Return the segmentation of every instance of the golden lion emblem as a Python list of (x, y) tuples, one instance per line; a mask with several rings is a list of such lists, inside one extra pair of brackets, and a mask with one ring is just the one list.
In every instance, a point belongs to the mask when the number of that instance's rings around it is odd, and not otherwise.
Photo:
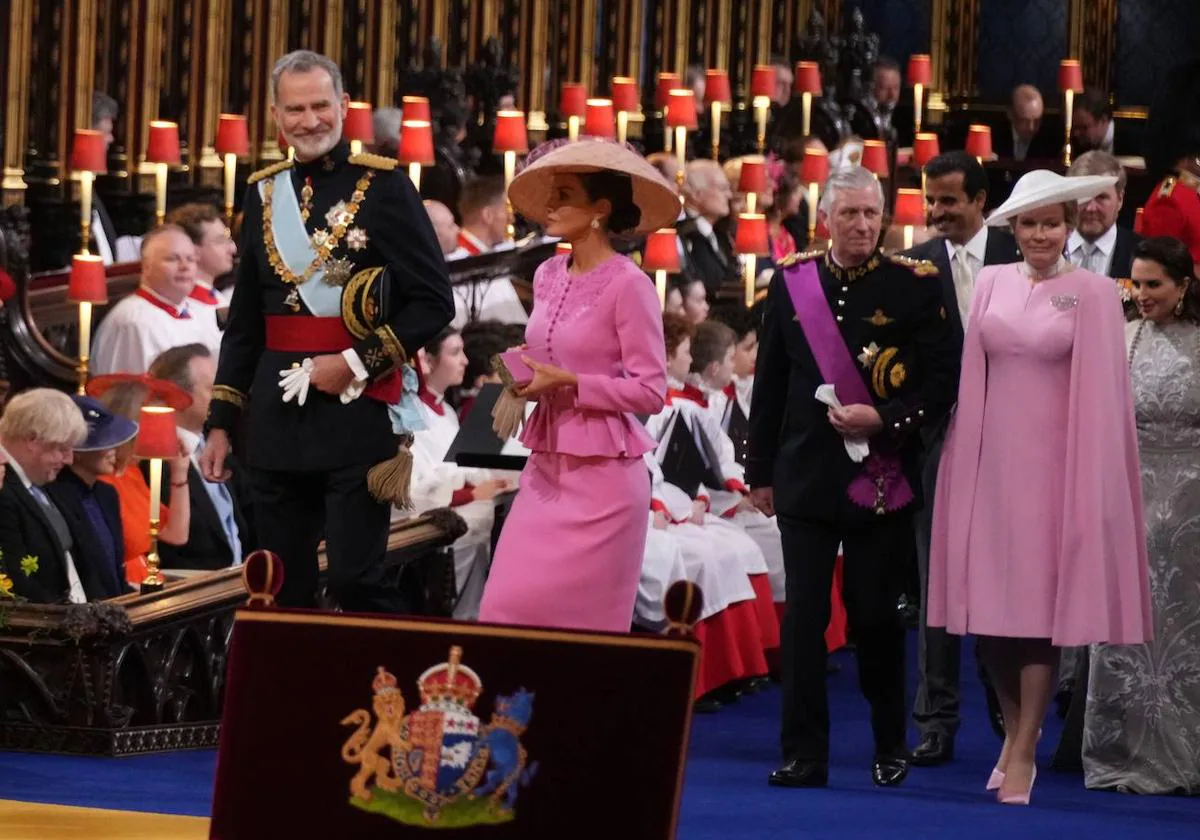
[[(407, 751), (408, 745), (400, 733), (405, 714), (405, 701), (394, 676), (380, 666), (373, 682), (374, 691), (373, 708), (378, 723), (371, 728), (371, 715), (366, 709), (356, 709), (341, 721), (341, 725), (356, 725), (357, 729), (342, 746), (342, 759), (348, 763), (359, 765), (359, 770), (350, 783), (351, 793), (365, 801), (371, 800), (370, 782), (374, 776), (376, 786), (384, 790), (395, 791), (400, 790), (401, 782), (395, 775), (392, 757)], [(383, 755), (385, 750), (390, 750), (390, 755)]]

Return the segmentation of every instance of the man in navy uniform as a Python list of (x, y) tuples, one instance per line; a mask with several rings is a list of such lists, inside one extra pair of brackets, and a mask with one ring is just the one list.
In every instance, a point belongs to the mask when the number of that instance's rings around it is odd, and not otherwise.
[(788, 259), (772, 281), (764, 313), (752, 403), (746, 476), (755, 504), (765, 513), (778, 515), (787, 572), (787, 611), (782, 632), (783, 705), (782, 738), (784, 765), (769, 776), (771, 785), (814, 788), (828, 783), (829, 723), (824, 633), (830, 617), (829, 591), (840, 544), (845, 558), (843, 596), (856, 641), (861, 686), (871, 705), (875, 752), (871, 775), (876, 785), (897, 785), (907, 776), (904, 628), (897, 607), (912, 538), (912, 511), (919, 503), (918, 430), (941, 419), (955, 398), (959, 364), (943, 305), (942, 288), (934, 265), (901, 256), (887, 257), (877, 249), (883, 211), (883, 190), (870, 172), (858, 167), (831, 175), (821, 201), (821, 214), (832, 235), (831, 250)]
[(253, 174), (245, 199), (238, 277), (222, 345), (201, 464), (208, 481), (224, 480), (234, 431), (245, 408), (246, 448), (240, 459), (249, 468), (259, 547), (278, 553), (286, 564), (280, 605), (313, 606), (317, 590), (317, 548), (326, 539), (329, 592), (344, 610), (402, 612), (411, 609), (383, 568), (391, 508), (368, 491), (367, 472), (396, 454), (401, 435), (414, 427), (405, 409), (415, 377), (406, 367), (415, 352), (448, 323), (455, 312), (443, 259), (419, 197), (394, 160), (369, 154), (352, 155), (341, 134), (348, 103), (337, 64), (319, 54), (297, 50), (278, 59), (272, 74), (272, 115), (296, 157)]

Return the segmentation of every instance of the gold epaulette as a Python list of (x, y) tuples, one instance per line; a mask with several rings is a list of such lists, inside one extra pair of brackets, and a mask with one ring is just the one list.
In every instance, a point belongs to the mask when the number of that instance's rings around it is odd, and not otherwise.
[(1158, 191), (1158, 197), (1163, 198), (1170, 197), (1178, 181), (1177, 177), (1173, 175), (1166, 177)]
[(810, 261), (816, 259), (822, 258), (826, 253), (826, 249), (822, 248), (818, 248), (800, 252), (793, 252), (780, 259), (777, 265), (781, 268), (786, 268), (797, 263)]
[(939, 273), (937, 266), (932, 262), (927, 260), (920, 260), (900, 254), (890, 254), (889, 260), (895, 264), (903, 266), (909, 269), (918, 276), (937, 276)]
[(266, 178), (271, 177), (294, 166), (294, 160), (283, 160), (255, 172), (247, 180), (247, 184), (253, 184)]
[(394, 170), (398, 164), (397, 159), (371, 153), (359, 153), (349, 157), (349, 162), (353, 164), (375, 169), (390, 171)]

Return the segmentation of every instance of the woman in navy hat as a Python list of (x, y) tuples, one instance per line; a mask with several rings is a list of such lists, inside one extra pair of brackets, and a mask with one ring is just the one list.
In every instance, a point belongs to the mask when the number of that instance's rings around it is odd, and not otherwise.
[(113, 597), (129, 591), (124, 568), (124, 542), (118, 495), (111, 486), (97, 480), (102, 475), (112, 475), (116, 466), (116, 448), (131, 440), (139, 429), (136, 423), (110, 413), (98, 400), (85, 396), (74, 396), (74, 400), (87, 422), (88, 434), (84, 442), (74, 450), (73, 460), (46, 489), (66, 519), (74, 521), (78, 532), (91, 538), (80, 543), (89, 547), (82, 561), (93, 564), (108, 596)]

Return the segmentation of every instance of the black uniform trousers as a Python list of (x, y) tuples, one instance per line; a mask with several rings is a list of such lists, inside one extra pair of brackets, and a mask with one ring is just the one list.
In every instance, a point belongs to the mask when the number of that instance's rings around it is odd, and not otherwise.
[(284, 562), (284, 582), (276, 601), (283, 607), (315, 607), (318, 584), (318, 548), (322, 538), (326, 540), (328, 590), (341, 608), (348, 611), (398, 613), (411, 612), (411, 606), (398, 590), (398, 570), (385, 571), (384, 562), (390, 526), (390, 505), (376, 501), (368, 491), (366, 478), (370, 465), (358, 465), (325, 472), (301, 472), (253, 470), (251, 474), (259, 547), (277, 553)]
[(869, 704), (877, 757), (901, 757), (907, 755), (905, 740), (907, 709), (905, 698), (905, 632), (896, 604), (903, 586), (905, 553), (912, 540), (912, 513), (907, 509), (871, 519), (836, 521), (793, 518), (779, 514), (786, 573), (787, 609), (782, 629), (783, 707), (781, 740), (784, 760), (827, 761), (829, 752), (829, 717), (826, 669), (825, 632), (830, 620), (830, 594), (839, 545), (843, 548), (843, 598), (856, 648), (860, 687)]
[[(944, 628), (927, 627), (929, 558), (932, 535), (933, 512), (938, 468), (948, 425), (943, 426), (927, 443), (922, 466), (922, 485), (925, 505), (915, 516), (916, 547), (921, 589), (921, 601), (918, 637), (918, 680), (913, 712), (913, 719), (921, 735), (935, 733), (954, 739), (960, 724), (960, 689), (961, 637), (947, 632)], [(993, 690), (981, 660), (977, 657), (979, 676), (985, 690), (989, 708), (998, 707)]]

